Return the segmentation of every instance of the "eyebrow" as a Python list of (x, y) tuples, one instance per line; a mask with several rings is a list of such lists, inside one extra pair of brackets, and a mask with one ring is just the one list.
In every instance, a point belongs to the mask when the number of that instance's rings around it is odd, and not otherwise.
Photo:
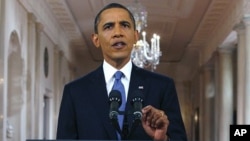
[[(130, 22), (123, 20), (124, 21), (120, 21), (119, 24), (122, 25), (126, 24), (130, 26), (132, 25)], [(115, 23), (115, 22), (110, 21), (112, 22), (108, 22), (103, 25), (104, 28), (106, 25), (112, 26), (111, 25), (113, 26)]]
[(122, 21), (118, 23), (122, 24), (126, 24), (131, 25), (131, 23), (127, 21)]

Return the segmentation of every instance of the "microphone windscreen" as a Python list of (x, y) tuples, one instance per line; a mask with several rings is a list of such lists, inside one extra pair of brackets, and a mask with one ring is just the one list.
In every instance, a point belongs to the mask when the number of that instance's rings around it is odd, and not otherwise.
[(112, 90), (109, 95), (109, 104), (111, 104), (111, 102), (115, 101), (119, 103), (119, 107), (121, 104), (121, 95), (120, 91), (116, 90)]
[(135, 102), (139, 102), (143, 103), (144, 99), (144, 96), (141, 90), (137, 90), (133, 92), (133, 97), (131, 101), (132, 106), (134, 103)]

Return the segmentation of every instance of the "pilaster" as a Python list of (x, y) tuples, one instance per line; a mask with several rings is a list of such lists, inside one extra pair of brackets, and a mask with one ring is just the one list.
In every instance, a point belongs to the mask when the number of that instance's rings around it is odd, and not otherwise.
[(246, 68), (245, 76), (246, 78), (246, 87), (245, 85), (246, 90), (244, 99), (245, 101), (245, 111), (244, 124), (250, 124), (250, 109), (247, 107), (250, 107), (250, 94), (249, 96), (250, 90), (250, 39), (249, 41), (250, 35), (250, 16), (244, 16), (243, 20), (245, 27), (245, 43), (246, 55), (245, 59), (246, 57), (246, 64), (245, 62)]
[(219, 63), (218, 69), (219, 73), (219, 91), (220, 99), (218, 107), (219, 109), (219, 139), (217, 140), (222, 141), (228, 141), (229, 139), (229, 127), (233, 122), (233, 78), (232, 59), (232, 49), (222, 48), (224, 49), (219, 49), (218, 53), (219, 53), (218, 59)]
[(234, 30), (237, 31), (238, 44), (237, 49), (237, 98), (237, 103), (236, 108), (237, 112), (236, 119), (237, 119), (236, 123), (239, 124), (243, 124), (245, 120), (245, 102), (246, 84), (246, 76), (245, 78), (246, 70), (246, 45), (245, 47), (246, 40), (245, 27), (243, 21), (235, 26)]

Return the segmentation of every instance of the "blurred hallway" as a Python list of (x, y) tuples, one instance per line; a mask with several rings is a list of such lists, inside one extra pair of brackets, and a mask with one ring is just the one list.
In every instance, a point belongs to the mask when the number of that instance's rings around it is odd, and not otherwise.
[[(229, 141), (229, 124), (250, 124), (250, 104), (250, 7), (250, 0), (206, 0), (202, 1), (194, 0), (188, 0), (171, 2), (171, 0), (155, 2), (148, 0), (140, 0), (148, 8), (152, 15), (147, 27), (148, 33), (157, 32), (161, 33), (161, 47), (163, 54), (155, 72), (170, 76), (175, 80), (183, 117), (189, 141)], [(97, 11), (112, 0), (0, 0), (0, 141), (24, 141), (28, 139), (55, 139), (58, 113), (64, 84), (87, 73), (101, 64), (101, 52), (92, 46), (90, 40), (93, 29), (93, 19)], [(119, 0), (120, 3), (129, 4), (134, 1)]]

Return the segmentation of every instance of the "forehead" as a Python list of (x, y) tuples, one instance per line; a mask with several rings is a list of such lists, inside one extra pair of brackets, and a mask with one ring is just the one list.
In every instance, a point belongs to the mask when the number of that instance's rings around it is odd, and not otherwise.
[(129, 15), (128, 11), (124, 10), (126, 9), (118, 8), (109, 8), (111, 9), (107, 9), (102, 12), (100, 16), (100, 21), (102, 22), (116, 20), (128, 20), (132, 21)]

